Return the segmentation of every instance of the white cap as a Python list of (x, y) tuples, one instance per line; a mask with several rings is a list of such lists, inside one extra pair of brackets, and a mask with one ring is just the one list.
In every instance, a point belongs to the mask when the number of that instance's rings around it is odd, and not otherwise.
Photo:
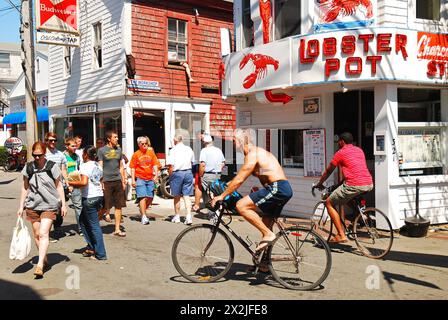
[(209, 143), (213, 141), (212, 137), (210, 135), (206, 134), (204, 134), (203, 137), (203, 142), (205, 143)]

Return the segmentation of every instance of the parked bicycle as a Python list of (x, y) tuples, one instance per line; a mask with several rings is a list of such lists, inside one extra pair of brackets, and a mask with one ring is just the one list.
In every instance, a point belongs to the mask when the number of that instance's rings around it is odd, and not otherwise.
[(15, 171), (22, 167), (26, 164), (27, 160), (27, 154), (26, 150), (19, 151), (15, 149), (12, 149), (8, 154), (5, 160), (4, 159), (3, 167), (4, 171), (9, 172)]
[[(350, 224), (347, 226), (348, 219), (341, 215), (341, 221), (348, 239), (354, 240), (358, 248), (363, 255), (372, 258), (377, 259), (385, 257), (390, 251), (393, 243), (393, 230), (390, 222), (386, 215), (378, 209), (373, 207), (366, 207), (366, 202), (362, 194), (349, 201), (348, 205), (354, 212), (354, 216)], [(321, 200), (314, 207), (312, 220), (316, 231), (328, 241), (333, 235), (334, 225), (332, 220), (329, 215), (325, 205), (325, 200), (340, 184), (322, 188)], [(316, 188), (313, 184), (312, 191), (314, 197)]]
[[(232, 212), (236, 209), (227, 202), (217, 202), (217, 208), (208, 208), (214, 210), (218, 217), (215, 224), (197, 224), (184, 229), (176, 238), (172, 247), (172, 258), (175, 268), (183, 277), (192, 282), (203, 283), (215, 282), (225, 276), (230, 269), (234, 260), (234, 246), (229, 236), (220, 226), (224, 227), (249, 253), (255, 266), (254, 273), (257, 273), (262, 263), (267, 265), (274, 279), (286, 288), (297, 290), (311, 290), (320, 285), (327, 277), (330, 271), (332, 262), (330, 248), (324, 239), (311, 228), (307, 228), (297, 225), (284, 228), (282, 224), (282, 218), (287, 218), (286, 213), (277, 218), (273, 220), (279, 230), (272, 245), (265, 250), (255, 251), (250, 248), (252, 243), (249, 239), (245, 240), (229, 227), (232, 220)], [(228, 223), (223, 221), (223, 214), (229, 214)]]
[(166, 199), (171, 199), (174, 197), (171, 195), (171, 191), (169, 179), (169, 173), (168, 168), (169, 167), (165, 166), (159, 170), (159, 184), (157, 190), (157, 194), (161, 197), (162, 197)]

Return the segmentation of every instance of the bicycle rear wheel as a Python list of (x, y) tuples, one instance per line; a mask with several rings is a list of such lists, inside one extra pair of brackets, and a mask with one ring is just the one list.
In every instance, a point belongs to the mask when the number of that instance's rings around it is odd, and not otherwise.
[(384, 213), (375, 208), (367, 208), (363, 214), (359, 214), (354, 221), (353, 232), (355, 235), (355, 240), (359, 249), (365, 256), (376, 259), (382, 258), (389, 253), (393, 242), (393, 230), (390, 221)]
[(209, 224), (203, 224), (199, 225), (194, 225), (184, 230), (178, 235), (173, 244), (172, 251), (172, 261), (177, 271), (186, 279), (193, 282), (212, 282), (216, 281), (225, 275), (229, 270), (233, 262), (234, 256), (234, 248), (230, 239), (226, 233), (220, 229), (218, 229), (212, 243), (206, 252), (203, 252), (209, 243), (213, 235), (214, 226)]
[(330, 249), (324, 239), (313, 230), (308, 229), (301, 227), (292, 227), (278, 233), (276, 238), (268, 253), (269, 261), (269, 268), (272, 275), (280, 284), (289, 289), (300, 290), (310, 290), (320, 285), (327, 277), (330, 271), (332, 262)]
[(9, 156), (5, 161), (4, 166), (3, 164), (4, 170), (4, 171), (9, 172), (16, 171), (18, 168), (19, 164), (17, 159), (11, 156)]
[(320, 201), (314, 207), (312, 219), (315, 226), (316, 232), (321, 236), (328, 242), (332, 235), (333, 227), (333, 223), (331, 218), (325, 205), (325, 201)]

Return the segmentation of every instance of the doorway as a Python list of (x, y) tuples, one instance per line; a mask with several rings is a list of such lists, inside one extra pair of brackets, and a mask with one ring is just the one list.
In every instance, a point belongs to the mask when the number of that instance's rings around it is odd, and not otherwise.
[(138, 150), (138, 146), (136, 141), (139, 136), (148, 136), (151, 142), (151, 146), (152, 146), (156, 154), (159, 159), (165, 159), (165, 140), (164, 117), (164, 110), (134, 110), (134, 114), (133, 118), (134, 122), (134, 151)]
[(94, 126), (93, 119), (92, 115), (87, 117), (74, 117), (70, 118), (71, 123), (72, 121), (73, 133), (72, 137), (78, 136), (78, 135), (82, 137), (82, 148), (89, 145), (95, 145), (94, 137), (93, 132), (94, 134)]
[[(374, 116), (374, 93), (373, 88), (355, 91), (351, 91), (344, 93), (340, 92), (334, 93), (334, 134), (337, 135), (346, 132), (352, 133), (354, 140), (354, 144), (359, 147), (364, 151), (366, 158), (367, 166), (371, 174), (374, 182), (375, 180), (375, 166), (373, 150)], [(370, 207), (375, 205), (375, 192), (371, 191), (366, 196), (367, 203)], [(335, 152), (337, 149), (337, 141), (335, 141)]]

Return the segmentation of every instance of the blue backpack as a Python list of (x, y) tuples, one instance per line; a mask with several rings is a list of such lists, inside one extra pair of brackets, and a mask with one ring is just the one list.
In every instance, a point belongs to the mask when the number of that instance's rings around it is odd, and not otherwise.
[[(243, 197), (239, 192), (235, 191), (229, 195), (224, 198), (224, 202), (226, 203), (227, 209), (234, 213), (236, 213), (236, 204), (239, 200), (243, 198)], [(221, 180), (217, 179), (212, 183), (209, 187), (210, 192), (215, 196), (217, 196), (221, 194), (225, 191), (227, 187), (227, 183)]]

